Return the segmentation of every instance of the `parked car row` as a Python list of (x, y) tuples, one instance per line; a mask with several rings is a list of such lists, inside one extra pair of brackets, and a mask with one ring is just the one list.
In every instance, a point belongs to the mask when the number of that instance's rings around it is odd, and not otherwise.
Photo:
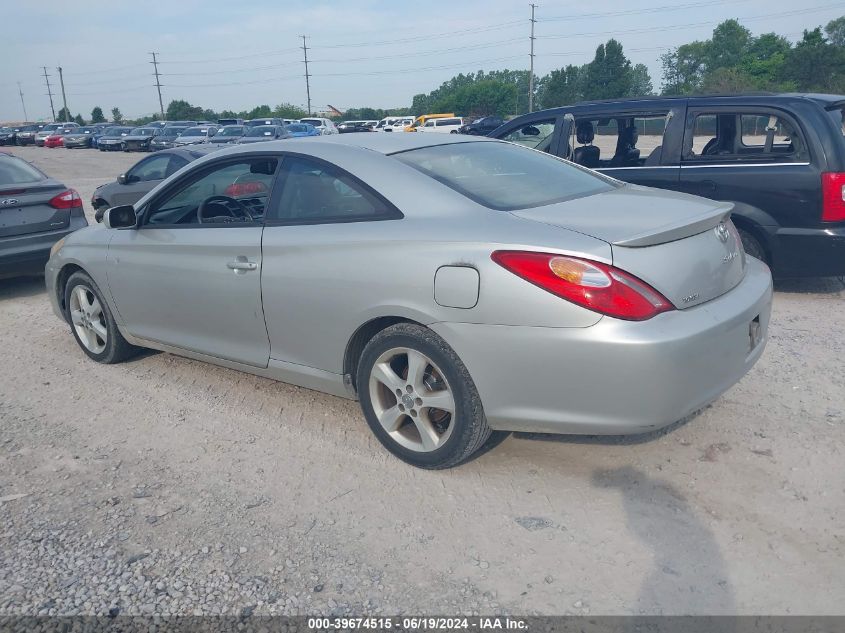
[(138, 127), (110, 124), (99, 124), (81, 127), (77, 123), (43, 124), (13, 128), (0, 128), (0, 144), (33, 144), (50, 148), (60, 147), (73, 148), (94, 148), (103, 151), (156, 151), (189, 145), (206, 144), (221, 145), (239, 143), (250, 143), (294, 137), (307, 137), (338, 133), (338, 129), (330, 119), (309, 117), (301, 120), (267, 118), (244, 121), (233, 119), (222, 119), (217, 123), (197, 121), (157, 121)]

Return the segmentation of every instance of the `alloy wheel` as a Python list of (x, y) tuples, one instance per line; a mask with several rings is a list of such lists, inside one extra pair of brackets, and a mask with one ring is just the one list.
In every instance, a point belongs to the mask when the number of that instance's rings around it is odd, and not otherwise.
[(373, 366), (369, 380), (369, 393), (375, 414), (379, 422), (391, 438), (406, 449), (418, 452), (431, 452), (441, 447), (450, 437), (454, 427), (455, 399), (452, 390), (440, 368), (429, 358), (417, 350), (408, 348), (393, 348), (381, 354)]
[(87, 350), (94, 354), (101, 354), (106, 348), (108, 333), (103, 309), (98, 299), (91, 289), (83, 285), (77, 285), (71, 292), (69, 307), (72, 324), (80, 340)]

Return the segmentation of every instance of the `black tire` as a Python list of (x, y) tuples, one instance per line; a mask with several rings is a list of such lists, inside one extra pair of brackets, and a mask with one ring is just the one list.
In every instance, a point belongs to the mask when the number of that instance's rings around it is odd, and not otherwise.
[[(399, 323), (380, 332), (366, 345), (359, 363), (356, 378), (361, 407), (372, 431), (389, 452), (408, 464), (425, 469), (443, 469), (453, 467), (466, 461), (486, 443), (492, 432), (487, 422), (477, 390), (467, 369), (452, 348), (439, 335), (424, 327), (409, 323)], [(440, 447), (426, 452), (410, 449), (402, 445), (389, 434), (378, 420), (370, 390), (370, 377), (377, 360), (384, 354), (396, 348), (403, 348), (421, 353), (434, 364), (427, 367), (429, 380), (437, 369), (445, 380), (445, 389), (450, 390), (454, 403), (454, 414), (448, 417), (449, 434)], [(410, 416), (405, 414), (402, 425), (414, 433), (418, 433)], [(397, 407), (400, 400), (394, 397)], [(382, 393), (392, 393), (392, 389)]]
[(738, 229), (741, 239), (743, 247), (747, 255), (754, 257), (768, 264), (768, 260), (765, 249), (759, 239), (747, 230), (742, 229)]
[[(92, 359), (100, 363), (109, 364), (121, 362), (138, 353), (138, 348), (128, 343), (120, 333), (109, 307), (96, 283), (85, 272), (76, 272), (69, 277), (64, 289), (64, 303), (66, 307), (66, 317), (71, 327), (71, 331), (81, 349)], [(94, 296), (99, 303), (101, 310), (101, 316), (100, 323), (105, 327), (106, 339), (104, 348), (101, 352), (96, 353), (88, 349), (81, 339), (77, 329), (71, 321), (71, 295), (77, 287), (82, 287)]]

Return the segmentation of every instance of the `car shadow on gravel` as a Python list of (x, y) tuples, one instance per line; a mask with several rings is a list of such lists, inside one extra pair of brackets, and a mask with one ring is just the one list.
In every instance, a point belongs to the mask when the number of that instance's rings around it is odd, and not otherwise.
[(46, 293), (45, 281), (43, 276), (35, 277), (19, 277), (8, 279), (0, 279), (0, 301), (17, 299), (35, 296), (41, 294)]
[[(653, 557), (652, 568), (641, 585), (638, 597), (629, 612), (662, 615), (687, 615), (691, 614), (732, 615), (736, 607), (725, 558), (715, 536), (705, 521), (687, 500), (682, 491), (666, 481), (652, 477), (636, 467), (627, 466), (619, 468), (595, 470), (592, 476), (592, 483), (596, 488), (617, 490), (621, 495), (628, 531), (650, 550)], [(722, 632), (735, 630), (735, 622), (720, 620), (718, 630)], [(685, 630), (691, 631), (708, 630), (694, 627)], [(633, 625), (629, 630), (645, 630)]]
[(706, 407), (674, 423), (660, 429), (633, 435), (577, 435), (518, 432), (513, 433), (514, 438), (550, 442), (574, 444), (615, 445), (634, 445), (652, 442), (670, 433), (694, 420)]
[(776, 280), (774, 283), (774, 291), (778, 292), (794, 294), (835, 294), (845, 291), (845, 277), (819, 277), (815, 278), (787, 279)]

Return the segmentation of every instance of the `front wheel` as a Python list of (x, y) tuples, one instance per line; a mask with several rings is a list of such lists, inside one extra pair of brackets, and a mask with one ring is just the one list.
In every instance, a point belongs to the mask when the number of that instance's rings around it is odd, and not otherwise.
[(488, 440), (492, 432), (487, 422), (478, 393), (466, 367), (447, 343), (430, 329), (414, 324), (400, 323), (383, 330), (368, 343), (362, 354), (357, 373), (357, 386), (362, 408), (370, 428), (385, 448), (401, 460), (420, 468), (433, 469), (449, 468), (465, 461)]
[(110, 364), (120, 362), (132, 356), (138, 350), (126, 341), (119, 331), (113, 316), (96, 283), (85, 272), (76, 272), (70, 276), (64, 290), (65, 304), (73, 335), (82, 350), (91, 358), (99, 363)]

